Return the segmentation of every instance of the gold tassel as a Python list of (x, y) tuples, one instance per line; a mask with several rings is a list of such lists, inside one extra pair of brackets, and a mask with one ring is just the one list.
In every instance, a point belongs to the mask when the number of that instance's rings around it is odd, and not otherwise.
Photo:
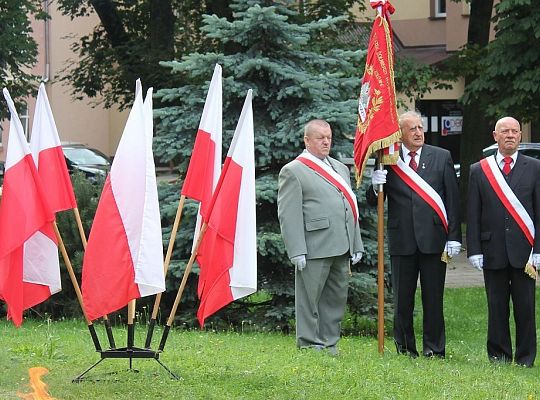
[(537, 271), (535, 267), (530, 263), (527, 263), (525, 267), (524, 271), (528, 276), (534, 280), (538, 279), (537, 278)]
[(445, 250), (441, 255), (441, 261), (447, 264), (448, 264), (451, 258), (450, 256), (449, 258), (447, 251)]

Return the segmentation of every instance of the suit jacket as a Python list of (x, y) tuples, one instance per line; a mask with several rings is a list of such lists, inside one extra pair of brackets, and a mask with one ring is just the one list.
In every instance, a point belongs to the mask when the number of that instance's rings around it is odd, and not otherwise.
[[(388, 167), (387, 182), (384, 186), (384, 192), (388, 200), (388, 210), (387, 231), (389, 239), (389, 255), (412, 255), (418, 249), (425, 254), (443, 253), (446, 241), (452, 240), (462, 242), (459, 209), (459, 192), (452, 159), (449, 151), (441, 148), (424, 144), (420, 156), (417, 173), (439, 194), (443, 201), (446, 209), (448, 220), (448, 235), (445, 230), (441, 220), (434, 210), (395, 173), (392, 168)], [(367, 200), (370, 205), (377, 205), (377, 196), (370, 185), (367, 194)], [(400, 157), (404, 158), (400, 149)]]
[[(489, 183), (478, 162), (472, 165), (470, 171), (467, 207), (467, 256), (484, 254), (484, 269), (504, 269), (509, 264), (515, 268), (524, 268), (531, 251), (531, 246), (515, 221), (509, 214), (497, 196)], [(515, 164), (510, 173), (507, 182), (514, 193), (527, 211), (534, 223), (536, 231), (533, 252), (540, 253), (540, 232), (538, 232), (540, 225), (540, 161), (522, 154), (518, 154)]]
[[(289, 258), (300, 255), (305, 254), (307, 259), (323, 258), (364, 251), (358, 221), (355, 221), (350, 205), (342, 194), (336, 187), (303, 163), (297, 160), (293, 160), (283, 167), (279, 175), (278, 204), (278, 214), (282, 235)], [(332, 158), (327, 157), (334, 170), (342, 176), (350, 186), (350, 171), (344, 164)]]

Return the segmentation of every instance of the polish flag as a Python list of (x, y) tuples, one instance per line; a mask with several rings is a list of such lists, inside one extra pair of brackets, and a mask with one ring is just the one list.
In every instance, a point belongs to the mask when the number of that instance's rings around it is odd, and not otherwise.
[[(213, 192), (217, 184), (221, 171), (222, 147), (222, 69), (220, 65), (216, 64), (207, 95), (203, 111), (189, 165), (182, 189), (181, 195), (200, 201), (194, 236), (194, 247), (199, 235), (202, 218), (206, 214), (211, 202)], [(200, 267), (198, 289), (199, 298), (204, 287), (205, 275), (203, 265), (204, 247), (201, 243), (196, 257)]]
[(145, 101), (143, 103), (141, 83), (137, 80), (135, 101), (129, 116), (110, 171), (104, 186), (93, 223), (84, 257), (82, 275), (82, 291), (85, 310), (91, 321), (123, 307), (134, 299), (165, 291), (165, 283), (163, 267), (163, 249), (157, 187), (152, 149), (153, 130), (152, 107), (152, 89), (148, 90)]
[(77, 206), (71, 180), (68, 171), (59, 136), (48, 99), (44, 84), (42, 82), (39, 88), (32, 128), (32, 133), (30, 142), (30, 146), (37, 169), (44, 185), (47, 188), (48, 200), (54, 212), (76, 208)]
[[(29, 146), (24, 136), (23, 128), (8, 90), (4, 88), (3, 93), (11, 113), (10, 128), (6, 158), (2, 200), (0, 208), (0, 298), (8, 304), (8, 319), (12, 319), (16, 326), (21, 326), (23, 319), (23, 311), (45, 300), (53, 293), (60, 290), (59, 271), (48, 271), (49, 262), (39, 258), (48, 256), (39, 249), (44, 241), (54, 237), (50, 224), (54, 221), (54, 214), (47, 201), (45, 192), (33, 160)], [(35, 245), (25, 243), (30, 237), (36, 237)]]
[[(41, 83), (39, 89), (33, 121), (30, 147), (43, 187), (47, 189), (47, 200), (54, 213), (77, 207), (72, 185), (68, 172), (58, 133), (46, 92), (45, 85)], [(57, 238), (54, 232), (52, 223), (48, 223), (25, 242), (24, 267), (24, 282), (44, 282), (49, 277), (48, 285), (52, 295), (61, 290), (61, 285)]]
[(247, 94), (237, 127), (207, 214), (203, 218), (208, 227), (202, 240), (205, 251), (204, 257), (205, 283), (197, 316), (202, 327), (206, 318), (231, 302), (254, 293), (257, 289), (257, 261), (256, 238), (254, 138), (252, 104), (252, 93), (251, 88)]

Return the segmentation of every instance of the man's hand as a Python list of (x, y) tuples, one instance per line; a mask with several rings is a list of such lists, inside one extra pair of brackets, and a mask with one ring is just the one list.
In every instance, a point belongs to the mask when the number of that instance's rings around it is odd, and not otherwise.
[(482, 271), (483, 269), (483, 254), (479, 254), (481, 255), (474, 255), (469, 257), (468, 259), (471, 265), (477, 269), (477, 270)]
[(305, 255), (298, 255), (300, 256), (295, 256), (290, 259), (290, 260), (295, 267), (298, 271), (302, 271), (305, 267), (306, 265), (306, 260)]
[(386, 182), (386, 176), (388, 171), (386, 170), (381, 170), (375, 169), (372, 174), (371, 181), (374, 188), (375, 188), (379, 185), (387, 183)]
[(446, 246), (446, 251), (449, 257), (451, 258), (458, 255), (460, 253), (461, 249), (461, 243), (456, 241), (447, 241)]
[(352, 255), (351, 260), (352, 264), (354, 265), (358, 263), (361, 259), (363, 255), (363, 253), (361, 252), (356, 252)]

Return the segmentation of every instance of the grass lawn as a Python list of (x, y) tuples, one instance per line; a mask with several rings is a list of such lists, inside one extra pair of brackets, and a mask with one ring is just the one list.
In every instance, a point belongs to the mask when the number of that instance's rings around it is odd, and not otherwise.
[[(128, 359), (106, 359), (86, 375), (90, 380), (75, 384), (71, 380), (100, 358), (95, 351), (83, 320), (50, 323), (28, 320), (18, 329), (6, 321), (0, 322), (0, 399), (18, 399), (17, 393), (31, 393), (27, 369), (37, 366), (46, 367), (50, 372), (42, 378), (48, 385), (49, 394), (56, 399), (321, 399), (329, 400), (348, 399), (540, 399), (539, 367), (530, 368), (490, 363), (486, 355), (486, 302), (483, 288), (447, 289), (445, 307), (447, 330), (447, 356), (446, 360), (417, 358), (396, 355), (391, 338), (386, 338), (384, 356), (378, 355), (376, 338), (346, 337), (340, 342), (341, 355), (335, 358), (321, 353), (295, 350), (294, 336), (258, 333), (239, 334), (196, 331), (172, 331), (160, 360), (181, 377), (179, 381), (172, 380), (164, 369), (153, 359), (134, 360), (133, 368), (139, 371), (129, 370)], [(134, 345), (143, 347), (145, 327), (137, 326)], [(125, 346), (125, 329), (119, 328), (115, 330), (116, 345)], [(417, 333), (421, 332), (421, 311), (416, 317)], [(102, 326), (96, 326), (103, 346), (105, 342)], [(154, 337), (154, 344), (160, 339), (160, 330)]]

